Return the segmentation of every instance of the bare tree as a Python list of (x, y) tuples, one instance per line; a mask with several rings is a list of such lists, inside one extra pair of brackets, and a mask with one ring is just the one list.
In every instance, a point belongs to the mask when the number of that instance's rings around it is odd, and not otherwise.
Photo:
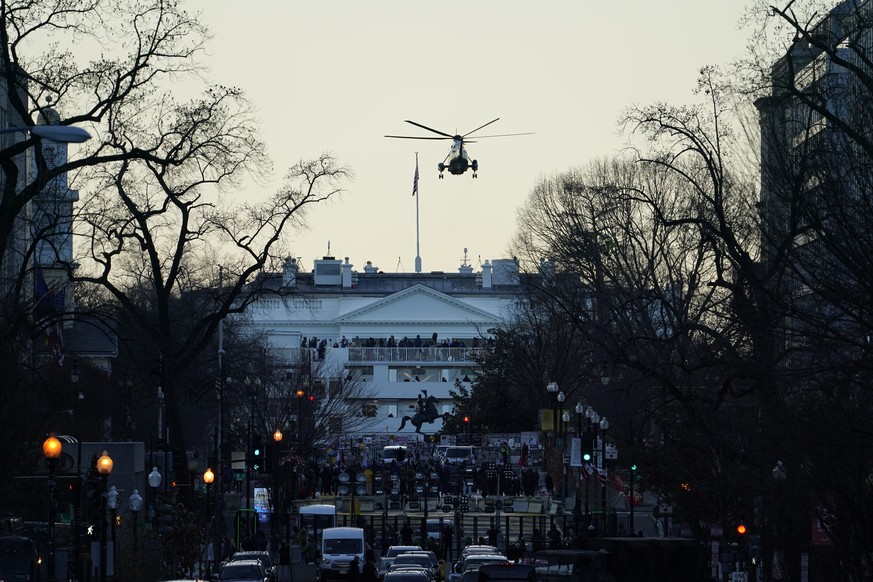
[[(230, 312), (241, 311), (259, 292), (258, 272), (277, 258), (291, 230), (302, 226), (306, 208), (336, 195), (350, 172), (328, 155), (293, 165), (282, 189), (266, 202), (235, 206), (216, 200), (216, 191), (228, 192), (244, 172), (259, 174), (271, 171), (248, 103), (240, 89), (207, 85), (199, 98), (177, 100), (173, 95), (185, 95), (185, 81), (204, 88), (200, 56), (208, 35), (199, 18), (175, 0), (62, 0), (38, 3), (13, 0), (0, 4), (0, 76), (7, 92), (9, 122), (27, 128), (40, 121), (86, 127), (95, 137), (59, 164), (47, 159), (38, 137), (3, 143), (0, 162), (4, 177), (0, 213), (0, 261), (8, 261), (28, 208), (52, 180), (65, 174), (82, 189), (84, 202), (77, 216), (77, 233), (86, 243), (77, 258), (82, 268), (70, 275), (80, 285), (102, 286), (136, 331), (165, 391), (172, 434), (183, 440), (175, 380), (209, 344), (219, 321)], [(16, 352), (4, 350), (3, 363), (16, 367)], [(6, 327), (22, 318), (4, 314)], [(221, 286), (215, 265), (225, 267)]]

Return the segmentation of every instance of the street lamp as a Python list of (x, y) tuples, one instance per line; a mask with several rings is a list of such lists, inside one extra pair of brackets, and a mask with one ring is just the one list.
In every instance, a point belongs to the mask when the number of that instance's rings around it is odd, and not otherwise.
[[(546, 391), (550, 394), (552, 401), (552, 444), (553, 452), (557, 443), (557, 426), (558, 422), (557, 413), (557, 395), (559, 391), (559, 387), (557, 383), (553, 381), (546, 384)], [(550, 457), (555, 453), (551, 452)], [(551, 469), (550, 465), (548, 468)]]
[(152, 519), (152, 528), (156, 531), (159, 525), (158, 518), (158, 505), (157, 501), (158, 491), (162, 481), (162, 476), (157, 467), (154, 465), (152, 470), (147, 477), (148, 483), (151, 490), (150, 500), (151, 502), (151, 511), (150, 516)]
[[(568, 485), (568, 475), (569, 469), (568, 465), (564, 463), (562, 458), (563, 484), (562, 490), (563, 492), (563, 503), (566, 504)], [(570, 417), (569, 411), (563, 411), (561, 416), (562, 422), (562, 443), (564, 443), (564, 449), (566, 449), (566, 429), (569, 425)]]
[[(605, 416), (600, 421), (599, 425), (601, 433), (601, 469), (605, 471), (606, 465), (606, 456), (605, 458), (606, 448), (605, 437), (606, 431), (609, 427), (609, 423)], [(603, 516), (603, 527), (601, 528), (601, 532), (605, 532), (607, 523), (607, 494), (606, 481), (601, 481), (601, 505)]]
[(48, 578), (50, 582), (54, 582), (54, 569), (55, 565), (54, 546), (55, 527), (54, 526), (55, 517), (54, 508), (54, 472), (55, 464), (62, 452), (62, 444), (52, 433), (44, 442), (42, 447), (44, 456), (48, 462), (49, 472), (47, 484), (48, 492), (48, 563), (47, 567), (48, 571)]
[(91, 135), (85, 130), (75, 126), (53, 125), (36, 125), (28, 127), (13, 127), (0, 129), (0, 134), (21, 133), (29, 133), (35, 137), (61, 143), (81, 143), (91, 139)]
[(116, 529), (117, 511), (119, 504), (119, 493), (114, 485), (109, 487), (109, 490), (106, 495), (107, 506), (110, 511), (110, 537), (112, 544), (112, 563), (114, 568), (116, 553)]
[(73, 389), (74, 406), (77, 406), (80, 401), (84, 400), (84, 394), (78, 389), (78, 385), (80, 378), (80, 373), (78, 363), (74, 362), (70, 372), (70, 381), (72, 385)]
[[(206, 516), (205, 539), (208, 546), (209, 543), (209, 523), (211, 515), (210, 498), (210, 490), (215, 478), (213, 471), (208, 466), (202, 477), (206, 488)], [(211, 561), (207, 551), (207, 579), (211, 578)], [(213, 560), (217, 560), (219, 550), (213, 542)]]
[(139, 512), (141, 511), (143, 504), (143, 499), (135, 488), (128, 500), (128, 505), (132, 515), (133, 547), (134, 554), (136, 553), (138, 544), (138, 530), (137, 523)]
[(103, 494), (101, 498), (100, 549), (100, 582), (106, 582), (107, 578), (107, 574), (106, 570), (107, 564), (106, 514), (107, 502), (107, 486), (108, 476), (112, 473), (113, 462), (105, 449), (97, 460), (96, 467), (101, 479)]

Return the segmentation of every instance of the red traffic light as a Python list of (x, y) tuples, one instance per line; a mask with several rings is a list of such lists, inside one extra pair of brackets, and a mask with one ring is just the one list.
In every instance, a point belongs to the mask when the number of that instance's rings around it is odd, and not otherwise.
[(464, 423), (469, 423), (470, 419), (469, 420), (469, 416), (465, 416), (463, 419)]
[(316, 398), (315, 399), (315, 395), (310, 394), (309, 396), (309, 400), (310, 402), (314, 402)]
[(736, 530), (739, 535), (744, 535), (747, 533), (747, 529), (745, 525), (741, 523), (737, 525)]

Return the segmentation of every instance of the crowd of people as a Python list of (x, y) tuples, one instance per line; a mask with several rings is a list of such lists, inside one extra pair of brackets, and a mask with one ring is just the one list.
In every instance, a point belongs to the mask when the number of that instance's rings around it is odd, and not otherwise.
[(343, 483), (349, 483), (353, 486), (364, 484), (367, 495), (398, 494), (404, 504), (423, 487), (428, 486), (428, 494), (451, 495), (473, 494), (490, 495), (500, 494), (534, 496), (540, 492), (540, 473), (532, 468), (518, 468), (492, 463), (477, 464), (466, 462), (457, 464), (441, 463), (433, 459), (423, 460), (410, 459), (403, 461), (380, 462), (365, 466), (357, 462), (346, 464), (341, 461), (319, 465), (313, 462), (295, 469), (298, 498), (311, 498), (341, 494)]

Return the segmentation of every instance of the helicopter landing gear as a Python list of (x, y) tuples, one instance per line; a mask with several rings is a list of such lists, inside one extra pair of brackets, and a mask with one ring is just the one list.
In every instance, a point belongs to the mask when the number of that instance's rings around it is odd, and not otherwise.
[(471, 168), (473, 172), (472, 176), (473, 178), (477, 178), (478, 165), (478, 161), (476, 160), (472, 160), (471, 164)]
[(439, 180), (444, 178), (443, 173), (446, 168), (446, 167), (444, 163), (438, 163), (439, 176)]
[(443, 179), (444, 177), (443, 173), (441, 172), (438, 176), (439, 179)]

